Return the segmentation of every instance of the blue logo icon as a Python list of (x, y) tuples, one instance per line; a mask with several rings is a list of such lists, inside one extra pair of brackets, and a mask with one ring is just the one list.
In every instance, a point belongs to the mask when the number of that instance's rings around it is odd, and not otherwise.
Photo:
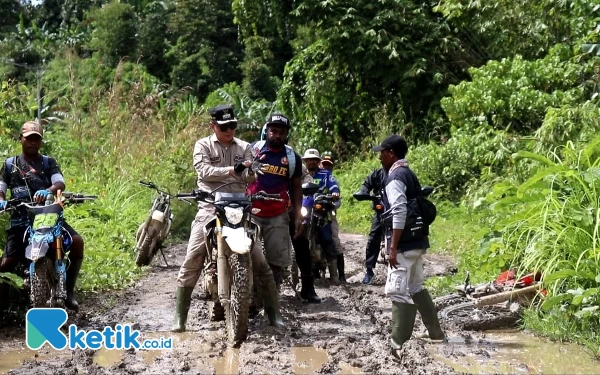
[(40, 349), (46, 342), (55, 349), (60, 350), (66, 348), (68, 341), (66, 336), (59, 330), (66, 322), (68, 317), (67, 313), (64, 309), (56, 308), (31, 308), (26, 315), (26, 344), (29, 349), (36, 350)]

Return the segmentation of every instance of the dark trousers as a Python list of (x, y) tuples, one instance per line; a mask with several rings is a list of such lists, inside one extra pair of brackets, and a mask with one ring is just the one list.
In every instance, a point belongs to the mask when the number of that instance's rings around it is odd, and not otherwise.
[(379, 215), (374, 215), (372, 221), (371, 229), (369, 235), (366, 248), (366, 268), (375, 268), (379, 254), (383, 232), (382, 224), (380, 220)]
[(309, 245), (309, 241), (305, 235), (303, 235), (296, 239), (293, 238), (295, 234), (295, 228), (293, 220), (290, 220), (289, 228), (290, 234), (292, 238), (292, 244), (295, 252), (296, 262), (301, 273), (301, 277), (303, 280), (308, 277), (312, 278), (312, 260)]

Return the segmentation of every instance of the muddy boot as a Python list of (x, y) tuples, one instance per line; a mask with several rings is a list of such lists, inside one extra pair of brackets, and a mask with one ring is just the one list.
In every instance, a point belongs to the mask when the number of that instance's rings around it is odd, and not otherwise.
[(366, 285), (371, 283), (372, 280), (374, 276), (374, 272), (372, 268), (367, 268), (362, 283)]
[(277, 290), (280, 290), (280, 287), (282, 283), (283, 277), (283, 271), (282, 267), (271, 265), (270, 265), (273, 275), (274, 280)]
[(338, 258), (335, 258), (328, 260), (328, 268), (330, 276), (330, 281), (334, 284), (339, 284), (338, 270), (337, 259)]
[(68, 309), (74, 310), (75, 312), (79, 312), (79, 307), (78, 303), (75, 299), (74, 290), (77, 279), (82, 265), (83, 258), (71, 260), (68, 268), (66, 272), (66, 281), (65, 285), (67, 294), (65, 305)]
[(191, 296), (193, 291), (193, 287), (178, 287), (176, 293), (176, 308), (175, 321), (171, 331), (176, 332), (183, 332), (187, 329), (185, 327), (190, 306), (191, 302)]
[(280, 328), (284, 326), (283, 319), (280, 312), (279, 301), (279, 297), (275, 283), (270, 280), (268, 282), (263, 284), (263, 286), (259, 289), (263, 302), (264, 306), (264, 310), (268, 318), (270, 325)]
[(337, 265), (339, 281), (344, 284), (348, 281), (346, 281), (345, 272), (345, 265), (344, 254), (338, 254), (337, 257)]
[(392, 332), (390, 340), (390, 344), (392, 348), (392, 353), (396, 358), (401, 359), (400, 349), (404, 343), (410, 339), (414, 326), (417, 310), (417, 305), (398, 302), (392, 302)]
[(321, 298), (319, 298), (315, 291), (314, 286), (314, 281), (311, 275), (306, 275), (302, 274), (302, 288), (300, 294), (301, 297), (309, 303), (321, 303)]
[(445, 335), (440, 326), (437, 314), (437, 310), (426, 288), (411, 296), (416, 306), (417, 304), (418, 311), (427, 330), (428, 334), (423, 335), (423, 334), (416, 335), (417, 338), (423, 338), (433, 342), (442, 342), (446, 341)]

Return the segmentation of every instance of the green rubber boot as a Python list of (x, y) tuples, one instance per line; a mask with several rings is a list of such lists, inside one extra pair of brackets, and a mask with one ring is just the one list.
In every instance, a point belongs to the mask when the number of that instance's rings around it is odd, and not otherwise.
[(390, 340), (390, 344), (392, 348), (392, 353), (396, 358), (400, 359), (400, 355), (399, 351), (404, 343), (410, 339), (414, 326), (417, 310), (417, 305), (398, 302), (392, 302), (392, 332)]
[(172, 329), (173, 332), (183, 332), (187, 329), (185, 327), (191, 302), (191, 296), (193, 291), (193, 287), (178, 287), (176, 293), (176, 308), (175, 321), (174, 325)]
[(415, 336), (418, 338), (429, 339), (428, 341), (435, 342), (445, 342), (446, 338), (444, 333), (441, 328), (437, 314), (437, 310), (427, 290), (423, 288), (423, 290), (413, 295), (412, 298), (417, 307), (418, 311), (427, 330), (427, 334), (423, 335), (423, 334)]

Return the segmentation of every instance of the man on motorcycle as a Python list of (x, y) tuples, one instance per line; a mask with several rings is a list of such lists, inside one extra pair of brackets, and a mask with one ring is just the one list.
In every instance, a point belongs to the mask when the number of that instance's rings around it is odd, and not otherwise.
[(300, 157), (286, 142), (290, 128), (290, 120), (281, 113), (274, 113), (268, 119), (266, 125), (266, 140), (256, 142), (253, 146), (253, 156), (262, 163), (261, 171), (256, 180), (249, 188), (252, 193), (263, 191), (270, 194), (279, 194), (284, 202), (265, 202), (257, 201), (253, 202), (253, 210), (257, 213), (253, 214), (253, 220), (261, 229), (267, 261), (271, 267), (277, 286), (281, 283), (284, 269), (292, 264), (291, 256), (290, 217), (288, 210), (290, 202), (294, 209), (293, 225), (296, 239), (302, 235), (302, 227), (301, 206), (302, 194), (301, 181), (302, 173)]
[[(374, 269), (376, 265), (380, 250), (380, 246), (383, 234), (383, 230), (379, 215), (375, 213), (372, 219), (372, 223), (366, 247), (366, 272), (363, 280), (363, 284), (370, 284), (372, 279), (374, 276)], [(385, 180), (385, 172), (382, 167), (371, 173), (365, 180), (362, 185), (359, 193), (364, 194), (368, 194), (372, 191), (376, 194), (380, 194), (384, 186)]]
[[(333, 176), (329, 170), (318, 167), (322, 160), (318, 150), (314, 149), (307, 149), (302, 158), (306, 165), (309, 172), (315, 181), (320, 187), (316, 194), (331, 194), (336, 201), (336, 209), (339, 207), (340, 190), (337, 181)], [(340, 233), (337, 224), (337, 220), (332, 220), (331, 224), (332, 238), (334, 251), (326, 251), (327, 255), (328, 267), (330, 274), (331, 281), (335, 283), (341, 281), (345, 282), (344, 258), (340, 243), (339, 247), (335, 245), (334, 233)]]
[(430, 339), (436, 341), (445, 341), (445, 335), (440, 326), (435, 306), (428, 292), (423, 286), (423, 256), (429, 247), (429, 240), (426, 234), (415, 238), (411, 236), (410, 228), (405, 228), (408, 209), (407, 202), (417, 198), (421, 188), (417, 177), (409, 168), (405, 156), (408, 150), (407, 142), (400, 135), (390, 135), (380, 145), (373, 148), (375, 152), (380, 152), (380, 159), (382, 166), (387, 173), (383, 200), (386, 211), (390, 211), (390, 219), (384, 218), (386, 225), (386, 230), (391, 230), (391, 239), (388, 272), (385, 293), (392, 299), (392, 331), (391, 338), (392, 354), (399, 359), (401, 346), (411, 338), (417, 310), (420, 314)]
[[(6, 191), (10, 190), (12, 199), (19, 199), (27, 202), (32, 201), (42, 204), (50, 193), (55, 196), (58, 190), (65, 191), (65, 181), (59, 166), (54, 158), (39, 153), (43, 138), (43, 128), (38, 122), (28, 121), (22, 125), (19, 139), (22, 147), (22, 153), (18, 156), (6, 160), (2, 165), (2, 172), (0, 176), (0, 210), (4, 210), (6, 206)], [(29, 224), (27, 212), (19, 210), (12, 213), (7, 231), (7, 240), (0, 267), (0, 272), (9, 272), (13, 271), (19, 259), (24, 259), (26, 246), (24, 242), (24, 236)], [(74, 294), (75, 284), (81, 268), (84, 256), (84, 243), (82, 238), (66, 221), (62, 224), (72, 237), (72, 244), (68, 255), (69, 263), (66, 273), (66, 285), (67, 297), (65, 304), (67, 308), (78, 311), (79, 307)]]
[[(197, 141), (194, 148), (193, 159), (194, 168), (197, 173), (197, 184), (199, 189), (203, 191), (211, 191), (225, 183), (232, 182), (244, 182), (239, 184), (232, 184), (218, 190), (224, 192), (246, 192), (245, 184), (254, 181), (255, 177), (253, 171), (248, 168), (252, 163), (252, 155), (249, 143), (234, 137), (237, 121), (232, 107), (228, 105), (220, 105), (210, 109), (211, 120), (210, 124), (213, 134)], [(191, 302), (191, 296), (194, 288), (204, 267), (207, 250), (203, 229), (207, 223), (213, 220), (215, 213), (214, 207), (204, 202), (198, 202), (199, 209), (191, 226), (191, 230), (186, 257), (180, 269), (177, 280), (175, 324), (172, 331), (179, 332), (184, 331)], [(263, 297), (271, 324), (277, 324), (277, 318), (279, 314), (279, 307), (272, 273), (261, 251), (257, 251), (253, 249), (251, 253), (251, 260), (259, 292), (264, 293)]]

